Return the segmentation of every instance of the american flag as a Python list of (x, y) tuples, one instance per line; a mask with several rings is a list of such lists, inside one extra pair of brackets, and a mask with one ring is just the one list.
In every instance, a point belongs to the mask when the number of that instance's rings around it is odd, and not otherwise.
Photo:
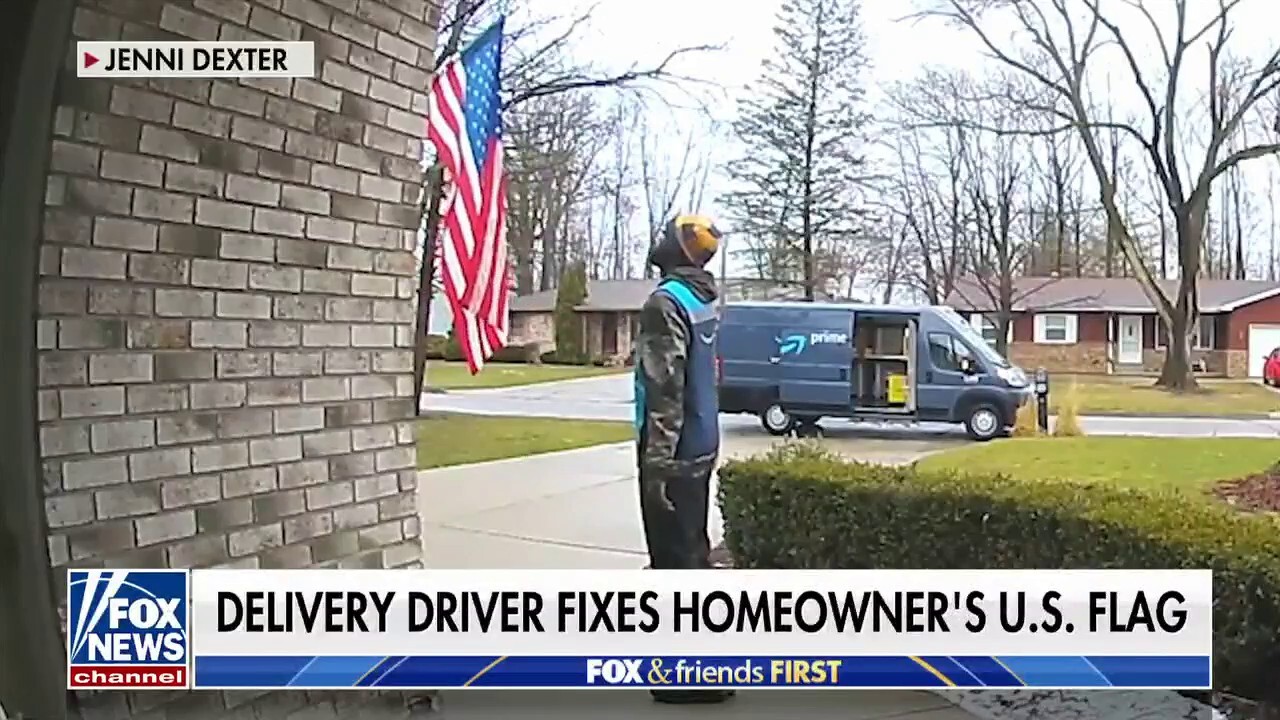
[(452, 310), (455, 331), (471, 372), (478, 373), (488, 358), (506, 343), (509, 325), (508, 294), (511, 286), (506, 242), (507, 184), (504, 168), (499, 84), (504, 20), (498, 20), (459, 55), (445, 62), (436, 73), (430, 98), (428, 135), (445, 170), (446, 187), (437, 242), (445, 294)]

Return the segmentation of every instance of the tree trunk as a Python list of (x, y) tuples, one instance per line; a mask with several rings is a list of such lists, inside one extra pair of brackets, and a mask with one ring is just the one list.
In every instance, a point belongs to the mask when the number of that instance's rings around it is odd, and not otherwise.
[(1243, 232), (1241, 190), (1241, 183), (1237, 168), (1234, 185), (1232, 189), (1233, 199), (1233, 211), (1235, 227), (1235, 280), (1246, 280), (1246, 270), (1243, 240)]
[(1168, 320), (1169, 334), (1165, 362), (1156, 385), (1175, 392), (1184, 392), (1194, 390), (1198, 387), (1191, 368), (1191, 341), (1189, 334), (1198, 313), (1197, 278), (1195, 270), (1201, 262), (1202, 243), (1208, 206), (1208, 197), (1194, 197), (1177, 210), (1176, 215), (1180, 265), (1179, 269), (1180, 279), (1174, 311)]
[(1156, 385), (1178, 393), (1196, 389), (1197, 385), (1191, 370), (1191, 353), (1188, 322), (1185, 313), (1181, 309), (1183, 304), (1179, 302), (1179, 310), (1170, 323), (1169, 336), (1166, 340), (1167, 349), (1166, 358)]
[(1006, 312), (999, 312), (997, 316), (996, 329), (997, 333), (996, 344), (996, 351), (1003, 357), (1008, 357), (1009, 344), (1008, 339), (1010, 334), (1009, 329), (1012, 322), (1012, 317), (1010, 313)]
[(1269, 258), (1267, 280), (1276, 281), (1277, 251), (1276, 220), (1277, 222), (1274, 174), (1268, 173), (1268, 191), (1267, 195), (1269, 211)]
[(1159, 279), (1167, 279), (1168, 275), (1168, 233), (1167, 222), (1164, 207), (1158, 207), (1159, 213), (1160, 255), (1160, 266)]

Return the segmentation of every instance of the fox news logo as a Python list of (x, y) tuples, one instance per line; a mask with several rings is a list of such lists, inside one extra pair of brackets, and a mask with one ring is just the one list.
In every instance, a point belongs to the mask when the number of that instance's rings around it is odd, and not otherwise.
[(75, 689), (119, 689), (184, 688), (188, 686), (188, 618), (187, 573), (180, 570), (71, 570), (68, 574), (68, 687)]
[(633, 685), (644, 684), (641, 675), (641, 659), (598, 659), (592, 658), (587, 660), (587, 684), (592, 685), (598, 684), (619, 685)]

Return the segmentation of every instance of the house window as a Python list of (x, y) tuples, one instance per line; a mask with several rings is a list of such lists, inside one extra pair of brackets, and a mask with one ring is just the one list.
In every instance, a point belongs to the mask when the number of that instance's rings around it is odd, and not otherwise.
[[(1191, 337), (1192, 341), (1192, 349), (1199, 350), (1215, 349), (1216, 337), (1216, 316), (1199, 316), (1192, 327)], [(1158, 328), (1158, 347), (1162, 349), (1166, 347), (1169, 334), (1167, 328), (1162, 319), (1157, 316), (1156, 320)]]
[(1072, 314), (1041, 314), (1035, 316), (1035, 342), (1042, 344), (1071, 344), (1077, 342), (1077, 317)]
[[(979, 313), (972, 313), (969, 318), (971, 327), (973, 327), (990, 346), (997, 347), (998, 329), (997, 324), (990, 316)], [(1013, 327), (1013, 323), (1010, 321), (1006, 334), (1006, 343), (1012, 343)]]

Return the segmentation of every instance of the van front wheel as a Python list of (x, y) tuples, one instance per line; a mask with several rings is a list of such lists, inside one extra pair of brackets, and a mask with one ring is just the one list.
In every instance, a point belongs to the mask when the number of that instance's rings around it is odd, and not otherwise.
[(777, 402), (767, 407), (760, 415), (761, 422), (765, 430), (776, 437), (785, 435), (793, 429), (796, 423), (796, 419)]
[(965, 421), (965, 429), (970, 438), (977, 441), (987, 441), (1002, 435), (1004, 428), (999, 411), (994, 406), (982, 404), (973, 407)]

